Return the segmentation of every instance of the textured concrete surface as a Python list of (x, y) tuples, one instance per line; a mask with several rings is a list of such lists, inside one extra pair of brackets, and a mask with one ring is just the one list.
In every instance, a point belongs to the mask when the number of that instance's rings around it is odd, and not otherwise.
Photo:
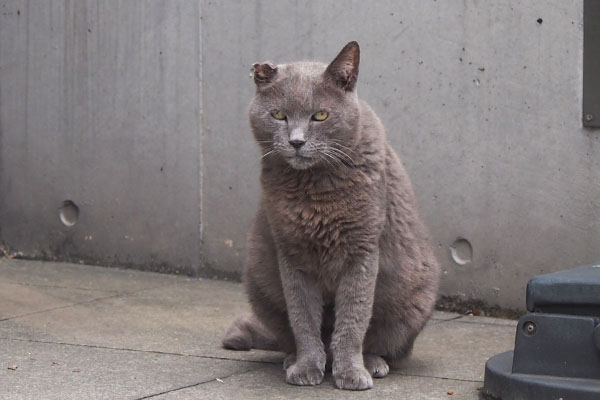
[(318, 387), (295, 387), (285, 383), (281, 353), (263, 351), (235, 352), (219, 348), (220, 336), (234, 317), (249, 310), (241, 284), (209, 280), (202, 280), (145, 272), (79, 265), (0, 259), (0, 398), (21, 399), (63, 399), (68, 398), (121, 399), (203, 399), (331, 399), (344, 398), (377, 399), (388, 398), (419, 399), (476, 399), (483, 380), (484, 363), (492, 355), (512, 348), (516, 322), (489, 318), (467, 317), (438, 311), (416, 342), (413, 356), (386, 378), (375, 381), (374, 389), (359, 394), (335, 390), (330, 376)]
[[(2, 0), (0, 6), (0, 249), (31, 257), (197, 274), (239, 276), (248, 228), (259, 197), (258, 181), (259, 153), (250, 136), (245, 110), (254, 89), (248, 74), (252, 62), (269, 59), (280, 62), (302, 59), (330, 60), (348, 40), (358, 40), (361, 45), (361, 69), (358, 90), (382, 118), (392, 144), (408, 167), (443, 270), (442, 293), (481, 299), (507, 307), (523, 308), (526, 281), (532, 276), (600, 260), (600, 164), (598, 131), (581, 128), (583, 0), (407, 1), (260, 1), (164, 0), (99, 2), (91, 0), (67, 1)], [(58, 215), (65, 200), (73, 201), (80, 211), (75, 225), (65, 227)]]
[[(117, 1), (108, 3), (89, 1), (42, 1), (12, 0), (0, 3), (0, 239), (11, 250), (32, 257), (135, 266), (147, 269), (194, 273), (200, 258), (201, 103), (200, 4), (196, 1)], [(66, 227), (58, 217), (63, 201), (73, 201), (80, 212), (74, 226)]]

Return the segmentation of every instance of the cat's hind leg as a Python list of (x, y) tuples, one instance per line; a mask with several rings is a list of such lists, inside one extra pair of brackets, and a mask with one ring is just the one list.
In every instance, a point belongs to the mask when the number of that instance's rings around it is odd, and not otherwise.
[(251, 348), (267, 350), (280, 350), (275, 336), (256, 318), (254, 314), (238, 317), (226, 332), (222, 342), (224, 348), (235, 350), (250, 350)]
[[(416, 338), (422, 328), (421, 324), (409, 323), (402, 320), (402, 319), (382, 321), (376, 318), (372, 319), (363, 344), (363, 350), (365, 357), (365, 367), (371, 372), (373, 377), (382, 377), (388, 374), (386, 373), (382, 375), (382, 369), (380, 361), (375, 359), (371, 359), (372, 370), (367, 364), (367, 355), (383, 359), (388, 367), (393, 369), (398, 368), (402, 361), (410, 355)], [(375, 369), (379, 370), (378, 374), (373, 373)]]
[(269, 225), (262, 207), (257, 214), (248, 239), (247, 248), (247, 257), (244, 272), (244, 278), (247, 295), (252, 309), (252, 313), (238, 318), (227, 331), (222, 341), (223, 347), (238, 350), (248, 350), (252, 348), (283, 351), (287, 354), (295, 353), (295, 345), (293, 335), (288, 320), (282, 286), (279, 271), (275, 246), (273, 242)]
[(385, 359), (377, 355), (373, 354), (363, 354), (364, 363), (365, 367), (372, 377), (377, 378), (382, 378), (388, 375), (390, 369), (388, 364)]

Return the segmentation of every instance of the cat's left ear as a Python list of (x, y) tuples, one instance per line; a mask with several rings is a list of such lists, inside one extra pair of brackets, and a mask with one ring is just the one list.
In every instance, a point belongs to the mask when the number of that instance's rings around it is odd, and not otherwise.
[(360, 51), (359, 45), (355, 40), (345, 45), (341, 51), (332, 62), (328, 66), (325, 73), (334, 80), (335, 83), (342, 89), (346, 91), (352, 91), (355, 87), (359, 71)]

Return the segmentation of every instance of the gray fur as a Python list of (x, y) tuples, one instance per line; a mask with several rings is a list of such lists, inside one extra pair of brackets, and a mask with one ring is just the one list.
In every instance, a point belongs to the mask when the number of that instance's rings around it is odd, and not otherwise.
[[(343, 389), (361, 390), (372, 387), (372, 378), (388, 375), (389, 364), (400, 360), (410, 353), (415, 339), (431, 315), (437, 292), (439, 270), (418, 214), (411, 184), (400, 161), (387, 142), (382, 124), (370, 107), (358, 98), (355, 86), (358, 74), (359, 48), (357, 42), (350, 42), (330, 65), (308, 62), (277, 65), (272, 63), (254, 64), (256, 95), (249, 108), (252, 131), (263, 153), (261, 178), (262, 198), (248, 241), (244, 278), (254, 316), (237, 319), (223, 340), (224, 347), (236, 349), (273, 347), (274, 337), (278, 348), (288, 354), (284, 365), (288, 383), (314, 386), (322, 381), (326, 366), (331, 368), (336, 386)], [(289, 141), (292, 132), (307, 142), (297, 150)], [(325, 121), (311, 120), (312, 114), (325, 110), (330, 114)], [(286, 120), (275, 119), (271, 113), (276, 109), (286, 114)]]

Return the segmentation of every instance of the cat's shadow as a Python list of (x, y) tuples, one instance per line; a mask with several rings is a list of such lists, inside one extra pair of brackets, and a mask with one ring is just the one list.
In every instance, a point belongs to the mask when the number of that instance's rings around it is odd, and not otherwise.
[(421, 359), (417, 357), (412, 356), (407, 359), (405, 359), (396, 364), (391, 367), (390, 372), (391, 374), (408, 375), (422, 375), (428, 372), (431, 367), (430, 363), (425, 360)]

